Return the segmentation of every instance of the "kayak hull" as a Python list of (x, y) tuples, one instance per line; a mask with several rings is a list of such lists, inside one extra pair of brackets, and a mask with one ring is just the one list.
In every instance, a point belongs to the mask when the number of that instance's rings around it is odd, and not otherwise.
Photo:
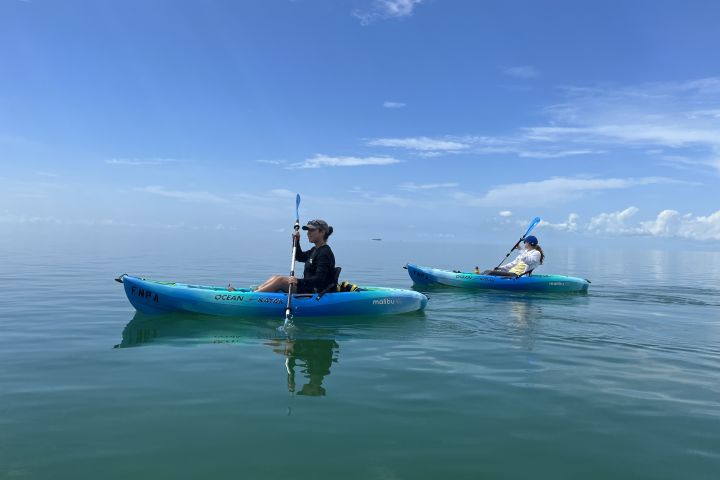
[(440, 285), (472, 289), (493, 289), (511, 291), (565, 292), (587, 292), (590, 282), (585, 279), (560, 275), (534, 275), (515, 278), (484, 275), (467, 272), (456, 272), (408, 264), (407, 269), (409, 274), (415, 285), (423, 285), (427, 286)]
[[(131, 276), (123, 275), (122, 282), (128, 299), (136, 310), (148, 314), (164, 314), (181, 312), (220, 316), (264, 317), (283, 318), (287, 302), (287, 293), (259, 293), (244, 288), (231, 291), (224, 287), (194, 285), (154, 281)], [(319, 298), (317, 294), (293, 296), (292, 311), (294, 317), (355, 316), (369, 316), (399, 314), (422, 310), (427, 304), (427, 297), (421, 293), (409, 290), (374, 287), (367, 287), (361, 291), (328, 293)]]

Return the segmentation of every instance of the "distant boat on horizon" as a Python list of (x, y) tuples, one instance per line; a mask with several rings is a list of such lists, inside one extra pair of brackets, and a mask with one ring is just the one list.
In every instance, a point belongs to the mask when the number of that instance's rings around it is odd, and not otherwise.
[(382, 241), (382, 238), (373, 238), (370, 240), (377, 241)]

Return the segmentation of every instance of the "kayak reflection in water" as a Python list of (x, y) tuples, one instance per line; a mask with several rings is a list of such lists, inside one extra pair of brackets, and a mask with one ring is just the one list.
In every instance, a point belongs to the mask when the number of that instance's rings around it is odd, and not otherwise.
[(303, 278), (299, 280), (295, 277), (276, 275), (272, 276), (257, 288), (256, 292), (275, 292), (279, 291), (288, 292), (290, 284), (297, 284), (296, 293), (308, 293), (321, 292), (335, 281), (335, 260), (333, 252), (327, 242), (328, 238), (333, 232), (333, 227), (323, 220), (310, 220), (302, 229), (307, 231), (308, 241), (315, 245), (309, 251), (303, 252), (299, 244), (299, 232), (293, 234), (294, 241), (298, 242), (295, 259), (305, 263)]
[(326, 391), (322, 384), (325, 376), (330, 374), (330, 366), (337, 361), (339, 346), (335, 340), (329, 339), (294, 339), (296, 340), (274, 341), (270, 343), (276, 353), (286, 356), (286, 362), (288, 389), (292, 394), (296, 392), (295, 371), (297, 367), (308, 381), (297, 391), (297, 395), (318, 396), (326, 396)]
[(524, 275), (528, 275), (536, 268), (544, 263), (545, 255), (535, 236), (530, 235), (524, 238), (523, 244), (520, 248), (521, 252), (514, 260), (506, 264), (491, 270), (487, 270), (481, 273), (484, 275), (516, 277)]

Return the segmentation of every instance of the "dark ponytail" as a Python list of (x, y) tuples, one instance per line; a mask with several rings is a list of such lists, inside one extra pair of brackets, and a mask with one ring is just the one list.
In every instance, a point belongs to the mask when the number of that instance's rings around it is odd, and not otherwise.
[(545, 255), (542, 249), (539, 244), (537, 245), (535, 245), (535, 249), (536, 249), (541, 253), (540, 264), (542, 265), (544, 261), (545, 257)]
[(325, 232), (324, 239), (326, 242), (328, 238), (332, 234), (334, 230), (332, 226), (329, 226), (328, 230), (329, 231)]

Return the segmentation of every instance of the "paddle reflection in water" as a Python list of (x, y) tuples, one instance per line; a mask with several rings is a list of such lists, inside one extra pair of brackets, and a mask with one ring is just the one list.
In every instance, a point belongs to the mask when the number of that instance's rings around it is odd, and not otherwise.
[(330, 374), (330, 366), (338, 361), (339, 345), (334, 339), (303, 339), (272, 340), (267, 344), (272, 347), (273, 351), (286, 357), (285, 365), (287, 372), (287, 380), (288, 390), (292, 393), (296, 393), (296, 367), (307, 381), (296, 394), (311, 396), (326, 396), (326, 390), (322, 385), (325, 376)]

